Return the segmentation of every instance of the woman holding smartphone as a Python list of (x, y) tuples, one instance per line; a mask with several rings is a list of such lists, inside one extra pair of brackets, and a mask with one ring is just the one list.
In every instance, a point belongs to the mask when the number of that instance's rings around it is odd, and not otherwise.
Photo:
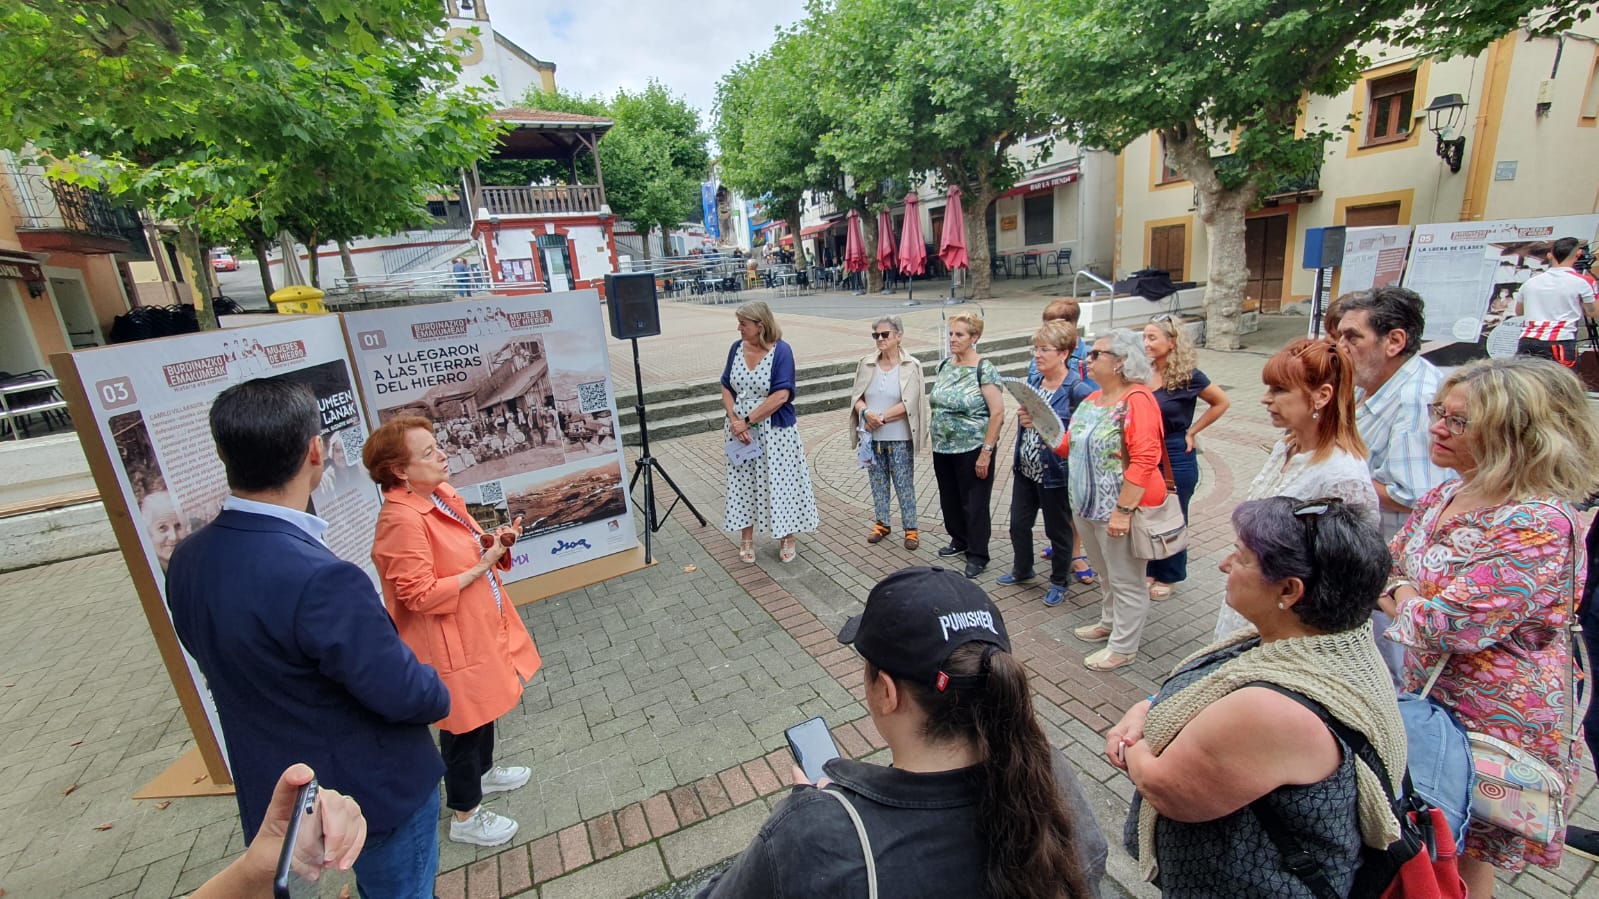
[(363, 463), (384, 494), (371, 556), (382, 581), (385, 604), (401, 636), (422, 662), (434, 666), (450, 693), (450, 715), (436, 724), (444, 763), (446, 804), (454, 812), (449, 831), (449, 840), (488, 847), (504, 844), (517, 833), (517, 822), (481, 807), (484, 793), (513, 790), (528, 783), (530, 768), (494, 765), (494, 721), (517, 705), (525, 682), (537, 672), (542, 662), (526, 627), (496, 573), (510, 568), (509, 548), (519, 530), (520, 520), (486, 535), (470, 515), (462, 498), (448, 483), (448, 458), (437, 444), (430, 420), (402, 415), (377, 428), (363, 447)]
[[(952, 570), (914, 566), (887, 576), (870, 591), (863, 613), (847, 621), (837, 638), (864, 657), (866, 707), (892, 753), (890, 767), (840, 758), (825, 763), (826, 777), (813, 788), (800, 769), (794, 771), (798, 788), (777, 806), (752, 843), (727, 870), (700, 891), (699, 898), (858, 896), (872, 878), (882, 899), (970, 898), (1071, 899), (1097, 896), (1107, 854), (1106, 842), (1066, 757), (1049, 745), (1034, 714), (1023, 664), (1012, 654), (1004, 620), (982, 588)], [(864, 839), (840, 805), (840, 801), (859, 815)]]

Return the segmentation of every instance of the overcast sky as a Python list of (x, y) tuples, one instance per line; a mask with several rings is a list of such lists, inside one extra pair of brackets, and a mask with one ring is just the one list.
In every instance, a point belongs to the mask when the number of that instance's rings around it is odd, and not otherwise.
[(653, 77), (702, 112), (702, 126), (708, 129), (718, 80), (739, 61), (771, 45), (775, 28), (792, 24), (803, 16), (804, 0), (702, 0), (692, 3), (652, 0), (555, 0), (551, 3), (528, 0), (491, 0), (488, 8), (495, 28), (538, 58), (556, 63), (556, 84), (562, 91), (610, 96), (619, 88), (637, 92)]

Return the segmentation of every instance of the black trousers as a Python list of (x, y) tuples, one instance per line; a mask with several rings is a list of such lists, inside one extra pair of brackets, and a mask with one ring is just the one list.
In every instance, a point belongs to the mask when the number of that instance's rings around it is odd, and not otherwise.
[(1014, 557), (1012, 572), (1021, 576), (1034, 572), (1033, 539), (1032, 528), (1039, 512), (1043, 513), (1045, 534), (1052, 548), (1050, 580), (1052, 585), (1065, 587), (1070, 584), (1072, 552), (1074, 536), (1066, 486), (1047, 488), (1018, 472), (1013, 472), (1010, 511), (1010, 536)]
[(481, 777), (493, 767), (493, 753), (495, 738), (494, 721), (459, 735), (441, 730), (439, 734), (440, 751), (446, 766), (444, 777), (447, 807), (456, 812), (469, 812), (477, 808), (482, 799)]
[(954, 547), (965, 552), (966, 562), (986, 566), (990, 560), (991, 517), (990, 506), (995, 470), (992, 455), (988, 479), (978, 479), (975, 473), (975, 466), (981, 450), (976, 449), (963, 453), (933, 453), (933, 462), (944, 525)]

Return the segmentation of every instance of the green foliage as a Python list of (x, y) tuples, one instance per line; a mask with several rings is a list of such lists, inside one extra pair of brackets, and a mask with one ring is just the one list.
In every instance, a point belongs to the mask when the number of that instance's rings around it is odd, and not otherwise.
[(422, 221), (426, 193), (454, 182), (446, 173), (487, 153), (498, 131), (481, 90), (454, 88), (460, 65), (452, 49), (431, 39), (444, 20), (442, 6), (430, 0), (334, 0), (330, 2), (122, 0), (116, 3), (58, 3), (0, 0), (0, 24), (7, 36), (7, 53), (0, 55), (0, 112), (12, 126), (0, 140), (13, 149), (28, 144), (53, 161), (55, 176), (105, 188), (126, 201), (218, 240), (251, 239), (286, 228), (309, 244), (390, 231)]

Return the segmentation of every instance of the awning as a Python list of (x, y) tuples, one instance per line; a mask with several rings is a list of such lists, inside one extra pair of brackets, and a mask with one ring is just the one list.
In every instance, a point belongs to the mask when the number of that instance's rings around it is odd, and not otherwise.
[(1031, 173), (1003, 195), (1007, 197), (1046, 191), (1079, 180), (1081, 172), (1076, 161), (1063, 166), (1054, 166)]
[(812, 226), (802, 229), (800, 236), (804, 238), (813, 236), (829, 229), (837, 223), (831, 222), (825, 222), (820, 224)]

